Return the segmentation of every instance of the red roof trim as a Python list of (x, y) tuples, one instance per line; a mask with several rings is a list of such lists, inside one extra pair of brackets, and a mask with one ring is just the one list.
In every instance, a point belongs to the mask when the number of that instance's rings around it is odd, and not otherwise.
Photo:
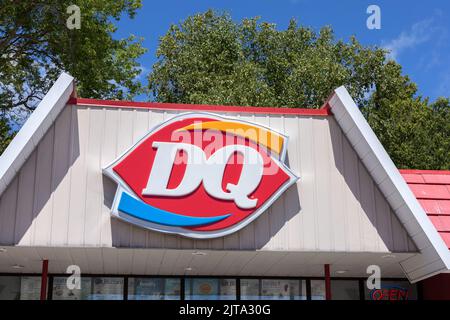
[(172, 110), (185, 110), (208, 111), (233, 112), (246, 113), (278, 114), (293, 115), (324, 116), (328, 116), (332, 114), (330, 109), (327, 104), (323, 107), (319, 109), (291, 108), (258, 107), (249, 107), (206, 105), (188, 104), (166, 103), (142, 102), (125, 101), (103, 100), (80, 98), (71, 98), (68, 102), (68, 104), (91, 106), (98, 106), (124, 108), (142, 108), (149, 109)]
[(439, 174), (450, 175), (450, 170), (425, 170), (407, 169), (399, 169), (400, 173), (403, 174)]
[(450, 249), (450, 171), (446, 170), (400, 170), (400, 171), (411, 190), (428, 216), (449, 249)]

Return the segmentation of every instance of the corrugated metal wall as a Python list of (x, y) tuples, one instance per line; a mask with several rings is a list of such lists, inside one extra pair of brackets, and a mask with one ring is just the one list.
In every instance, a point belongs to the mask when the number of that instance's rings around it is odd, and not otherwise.
[(311, 116), (234, 114), (239, 118), (268, 126), (289, 136), (288, 159), (291, 168), (301, 179), (275, 202), (269, 210), (239, 232), (225, 237), (208, 240), (195, 240), (145, 230), (111, 218), (109, 210), (115, 191), (115, 183), (102, 176), (101, 169), (112, 161), (155, 125), (173, 116), (178, 112), (160, 110), (67, 106), (63, 111), (0, 199), (0, 245), (65, 246), (95, 246), (116, 247), (221, 249), (356, 252), (415, 252), (416, 248), (375, 185), (332, 116), (326, 117)]

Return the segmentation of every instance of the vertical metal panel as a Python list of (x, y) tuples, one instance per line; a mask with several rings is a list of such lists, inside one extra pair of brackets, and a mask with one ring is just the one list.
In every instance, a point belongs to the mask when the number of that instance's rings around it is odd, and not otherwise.
[(345, 181), (343, 196), (345, 200), (348, 228), (348, 251), (364, 251), (363, 244), (360, 242), (361, 236), (359, 208), (359, 204), (357, 200), (359, 196), (359, 191), (358, 184), (359, 180), (358, 171), (358, 160), (357, 156), (353, 151), (347, 139), (343, 139), (344, 168), (343, 173)]
[(68, 213), (68, 242), (74, 246), (82, 246), (85, 244), (84, 240), (86, 207), (87, 177), (88, 166), (87, 161), (87, 151), (89, 139), (90, 125), (91, 125), (89, 108), (71, 108), (76, 112), (72, 112), (73, 119), (72, 124), (71, 160), (73, 163), (70, 172), (71, 181), (70, 192), (70, 205)]
[[(101, 148), (101, 167), (103, 168), (109, 165), (113, 161), (114, 161), (117, 155), (117, 147), (119, 116), (119, 112), (114, 112), (114, 109), (108, 109), (103, 109), (104, 117), (104, 131)], [(102, 177), (103, 189), (102, 209), (101, 220), (101, 246), (110, 246), (112, 242), (112, 238), (111, 217), (109, 208), (113, 203), (116, 187), (113, 182), (108, 179), (109, 178)]]
[[(128, 148), (132, 146), (133, 140), (133, 127), (134, 123), (133, 110), (131, 109), (119, 109), (119, 124), (117, 130), (117, 152), (116, 156), (118, 156), (125, 152)], [(120, 247), (129, 247), (130, 245), (132, 230), (133, 230), (131, 225), (123, 222), (113, 218), (112, 222), (114, 226), (111, 231), (116, 234), (115, 240), (115, 244)]]
[(68, 171), (70, 167), (70, 161), (71, 129), (71, 112), (70, 108), (65, 108), (61, 113), (54, 125), (55, 129), (52, 172), (52, 190), (54, 190), (52, 197), (53, 206), (52, 209), (52, 223), (50, 231), (51, 236), (50, 240), (53, 245), (61, 246), (67, 244), (68, 224), (68, 214), (70, 203), (70, 175)]
[(332, 191), (330, 188), (332, 167), (330, 163), (331, 158), (331, 154), (329, 153), (330, 135), (328, 128), (328, 121), (325, 119), (319, 119), (319, 121), (314, 121), (313, 126), (314, 142), (313, 146), (314, 150), (314, 179), (316, 180), (314, 194), (314, 212), (318, 212), (316, 222), (317, 234), (316, 247), (324, 251), (333, 251), (334, 247), (333, 236), (333, 224), (330, 223), (332, 215), (332, 208), (330, 204), (329, 197)]
[(292, 156), (298, 156), (301, 164), (300, 170), (298, 173), (300, 179), (297, 185), (299, 192), (298, 197), (301, 209), (300, 213), (303, 217), (303, 222), (299, 231), (303, 236), (303, 248), (307, 251), (315, 251), (317, 247), (316, 241), (317, 227), (317, 214), (315, 211), (315, 205), (316, 195), (314, 190), (316, 181), (315, 176), (315, 165), (314, 142), (313, 120), (309, 118), (299, 118), (299, 136), (301, 140), (300, 147), (297, 154)]
[(346, 184), (343, 173), (341, 173), (344, 167), (343, 142), (343, 136), (342, 132), (335, 121), (329, 121), (330, 131), (330, 142), (331, 167), (334, 167), (338, 170), (331, 170), (330, 175), (330, 188), (331, 190), (329, 195), (330, 205), (333, 209), (333, 213), (331, 218), (331, 222), (333, 225), (333, 236), (334, 250), (342, 249), (347, 250), (348, 244), (347, 235), (349, 231), (348, 228), (346, 212), (346, 203), (342, 196), (342, 192)]
[(35, 184), (36, 160), (36, 152), (32, 152), (30, 156), (23, 166), (19, 173), (18, 178), (17, 203), (15, 218), (14, 233), (15, 234), (14, 243), (17, 243), (21, 245), (31, 245), (30, 233), (27, 230), (31, 224), (32, 220), (34, 188)]
[[(286, 218), (289, 221), (287, 229), (287, 249), (294, 249), (299, 247), (303, 247), (303, 236), (299, 229), (301, 228), (302, 224), (303, 215), (298, 214), (301, 208), (299, 201), (294, 201), (290, 200), (298, 198), (298, 186), (296, 185), (288, 189), (285, 193), (284, 202)], [(301, 141), (301, 137), (299, 135), (299, 121), (298, 117), (290, 116), (285, 116), (284, 120), (285, 134), (289, 137), (287, 161), (289, 166), (293, 172), (300, 173), (300, 163), (299, 150)]]
[[(266, 249), (270, 250), (282, 250), (285, 248), (287, 241), (287, 237), (286, 230), (282, 230), (287, 227), (285, 215), (284, 200), (285, 194), (282, 194), (272, 205), (270, 210), (267, 214), (269, 219), (269, 228), (271, 237)], [(283, 115), (278, 115), (269, 117), (269, 127), (279, 132), (284, 133), (284, 119)]]
[[(19, 176), (0, 200), (0, 226), (6, 233), (0, 235), (1, 244), (16, 243), (39, 246), (51, 245), (150, 248), (236, 250), (347, 251), (382, 252), (391, 251), (416, 251), (415, 246), (397, 219), (333, 117), (313, 117), (309, 116), (245, 114), (235, 115), (239, 118), (268, 126), (289, 136), (287, 159), (291, 168), (300, 178), (297, 184), (293, 186), (256, 220), (240, 231), (222, 238), (207, 240), (196, 240), (145, 230), (111, 218), (109, 212), (116, 186), (101, 174), (101, 169), (130, 147), (150, 129), (175, 115), (176, 111), (125, 109), (101, 107), (79, 107), (68, 106), (58, 118), (20, 172)], [(15, 194), (21, 194), (21, 208), (15, 208)], [(13, 234), (4, 225), (10, 225), (14, 218)], [(167, 258), (165, 263), (170, 264), (174, 258)], [(147, 268), (158, 268), (149, 262)], [(36, 178), (32, 174), (35, 166)], [(15, 189), (19, 184), (19, 193)]]
[(390, 215), (386, 214), (386, 212), (391, 212), (388, 204), (383, 197), (383, 196), (378, 188), (374, 188), (375, 197), (376, 217), (378, 232), (382, 240), (381, 243), (382, 249), (387, 250), (393, 246), (391, 223)]
[(4, 245), (11, 245), (15, 243), (14, 239), (15, 237), (14, 232), (15, 228), (14, 228), (16, 216), (16, 211), (18, 188), (18, 176), (12, 180), (10, 184), (6, 189), (0, 199), (0, 243)]
[(376, 215), (374, 190), (375, 186), (370, 177), (369, 174), (361, 162), (359, 162), (358, 169), (360, 177), (359, 181), (360, 185), (360, 200), (362, 209), (361, 216), (364, 221), (362, 231), (363, 242), (365, 243), (368, 249), (367, 251), (379, 251), (379, 239), (376, 228), (377, 224)]
[(87, 166), (86, 185), (85, 213), (84, 226), (84, 243), (100, 243), (101, 235), (101, 223), (100, 225), (102, 210), (102, 197), (103, 193), (102, 176), (96, 173), (102, 171), (101, 162), (101, 148), (103, 140), (104, 130), (104, 112), (101, 108), (89, 109), (90, 117), (89, 121), (93, 124), (89, 126), (89, 139), (86, 151), (86, 162)]
[(48, 243), (50, 240), (50, 236), (48, 232), (45, 233), (40, 231), (51, 223), (51, 210), (52, 204), (51, 200), (52, 186), (52, 174), (48, 174), (52, 172), (53, 159), (54, 133), (54, 127), (50, 127), (35, 151), (37, 153), (35, 179), (35, 192), (33, 196), (34, 199), (32, 224), (29, 231), (31, 239), (32, 239), (30, 244), (37, 243)]

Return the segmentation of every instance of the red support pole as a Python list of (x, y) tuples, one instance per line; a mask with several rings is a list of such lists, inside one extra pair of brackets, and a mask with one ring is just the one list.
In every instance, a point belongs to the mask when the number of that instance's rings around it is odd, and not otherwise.
[(41, 285), (40, 296), (40, 300), (45, 300), (47, 299), (47, 295), (48, 271), (48, 260), (43, 260), (42, 262), (42, 266)]
[(325, 296), (326, 300), (331, 300), (331, 287), (330, 270), (330, 266), (329, 264), (325, 264), (324, 266), (325, 282)]

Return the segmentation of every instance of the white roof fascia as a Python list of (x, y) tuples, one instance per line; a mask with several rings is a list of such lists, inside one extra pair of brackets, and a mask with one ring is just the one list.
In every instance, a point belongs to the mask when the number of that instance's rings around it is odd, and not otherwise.
[(59, 114), (66, 104), (74, 90), (74, 78), (66, 73), (62, 73), (47, 93), (8, 146), (0, 157), (0, 197), (29, 156), (36, 147), (43, 136), (56, 119)]
[(402, 267), (406, 275), (411, 282), (416, 282), (431, 276), (450, 269), (450, 251), (407, 184), (402, 176), (351, 97), (345, 87), (341, 86), (335, 90), (333, 95), (328, 99), (328, 105), (347, 138), (357, 153), (400, 221), (407, 231), (421, 253), (401, 262)]

